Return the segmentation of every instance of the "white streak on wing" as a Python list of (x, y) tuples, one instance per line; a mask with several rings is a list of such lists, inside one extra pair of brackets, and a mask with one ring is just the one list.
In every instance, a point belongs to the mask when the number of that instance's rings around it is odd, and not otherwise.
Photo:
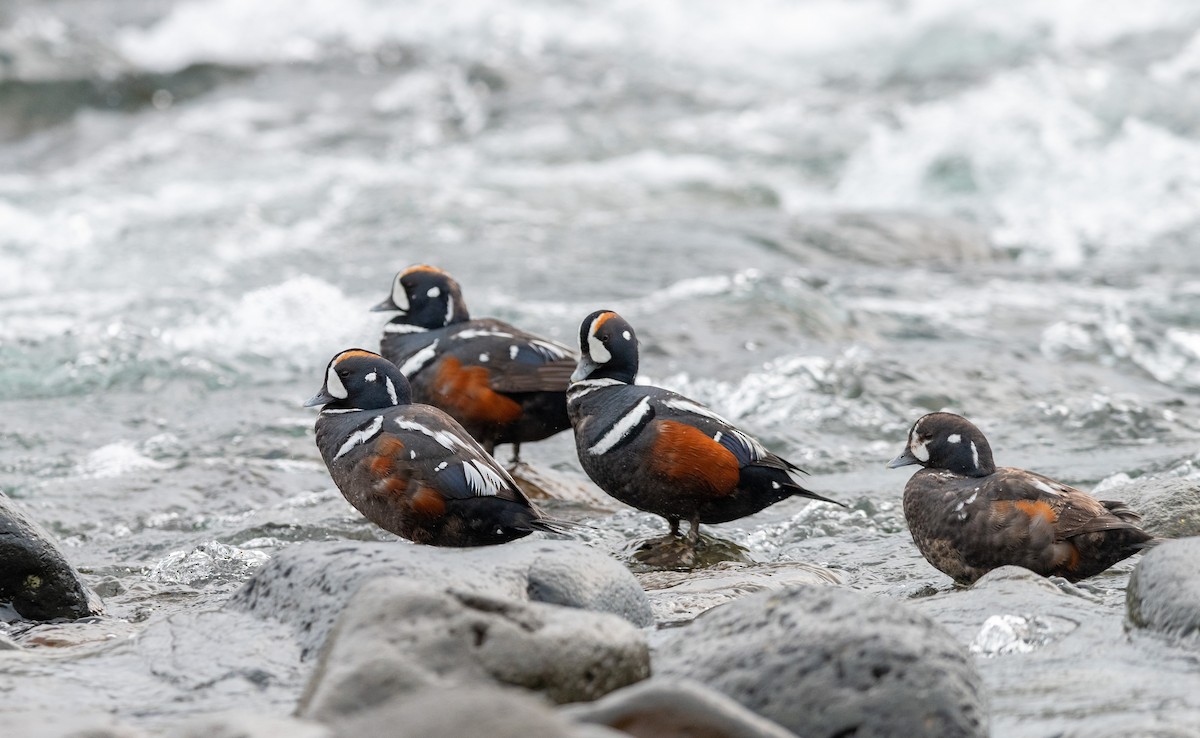
[(688, 399), (680, 397), (673, 397), (663, 401), (662, 404), (667, 407), (684, 412), (688, 412), (703, 416), (720, 422), (727, 425), (732, 425), (728, 420), (706, 407)]
[(396, 426), (403, 430), (416, 432), (426, 436), (432, 439), (447, 450), (453, 450), (455, 445), (462, 445), (451, 435), (443, 431), (435, 431), (414, 421), (397, 418), (395, 421)]
[(435, 357), (438, 340), (434, 340), (432, 343), (419, 350), (411, 356), (399, 367), (401, 372), (407, 377), (410, 377), (430, 362)]
[(538, 339), (532, 339), (528, 342), (534, 349), (551, 359), (562, 359), (570, 357), (570, 351), (564, 347), (549, 341)]
[(337, 452), (334, 457), (335, 460), (347, 453), (356, 446), (368, 441), (380, 432), (383, 422), (383, 416), (378, 416), (372, 420), (368, 426), (352, 433), (350, 435)]
[(448, 467), (448, 462), (443, 461), (437, 465), (434, 470), (435, 472), (439, 472), (443, 470)]
[(646, 395), (630, 410), (622, 417), (592, 446), (588, 450), (591, 455), (600, 455), (607, 452), (633, 431), (645, 416), (651, 412), (650, 398)]
[(1045, 493), (1055, 497), (1060, 496), (1058, 491), (1048, 485), (1040, 480), (1034, 479), (1033, 482), (1033, 486)]
[(421, 326), (402, 323), (387, 323), (383, 329), (384, 333), (396, 333), (398, 334), (427, 332), (427, 329)]
[(385, 386), (393, 406), (398, 404), (398, 396), (393, 382), (390, 377), (385, 377)]
[(519, 346), (515, 345), (510, 346), (509, 353), (511, 360), (516, 360), (519, 353)]
[(514, 334), (490, 329), (468, 329), (457, 332), (453, 336), (454, 339), (468, 339), (484, 337), (514, 338)]
[(751, 450), (751, 459), (756, 461), (765, 458), (769, 453), (763, 445), (756, 439), (737, 429), (731, 429), (732, 434)]
[(464, 474), (468, 486), (475, 495), (482, 496), (495, 496), (506, 487), (505, 479), (485, 462), (478, 459), (463, 461)]

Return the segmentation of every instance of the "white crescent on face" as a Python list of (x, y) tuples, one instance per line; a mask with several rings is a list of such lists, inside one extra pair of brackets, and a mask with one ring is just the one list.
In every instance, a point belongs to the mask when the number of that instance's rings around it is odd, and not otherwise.
[(348, 396), (348, 392), (337, 373), (335, 368), (337, 364), (331, 364), (327, 370), (326, 389), (329, 394), (338, 399), (346, 399)]
[(603, 314), (595, 319), (589, 329), (588, 336), (588, 352), (590, 357), (596, 362), (601, 364), (606, 363), (612, 359), (611, 354), (600, 339), (595, 335), (600, 323), (608, 314)]
[(910, 435), (909, 448), (913, 456), (921, 462), (928, 462), (930, 458), (930, 454), (927, 447), (928, 439), (918, 442), (919, 434), (915, 426)]
[(406, 290), (402, 282), (402, 275), (398, 275), (394, 281), (391, 298), (396, 308), (403, 312), (408, 312), (410, 308), (410, 304)]

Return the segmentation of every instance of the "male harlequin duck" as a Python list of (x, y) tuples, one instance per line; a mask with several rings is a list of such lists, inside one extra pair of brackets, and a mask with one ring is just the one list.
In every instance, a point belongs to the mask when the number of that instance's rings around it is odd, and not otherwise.
[(1005, 565), (1018, 565), (1045, 576), (1059, 575), (1073, 582), (1097, 574), (1158, 541), (1139, 527), (1140, 516), (1122, 502), (1097, 500), (1088, 494), (1038, 474), (1017, 468), (995, 468), (989, 443), (977, 427), (959, 415), (941, 412), (924, 415), (912, 426), (904, 452), (887, 465), (892, 468), (915, 464), (926, 467), (913, 475), (904, 490), (904, 513), (913, 538), (924, 557), (935, 567), (960, 583), (969, 584), (990, 570)]
[(565, 391), (576, 362), (573, 353), (565, 346), (520, 330), (496, 319), (471, 319), (457, 282), (448, 273), (428, 265), (415, 265), (396, 274), (390, 296), (372, 310), (401, 312), (384, 327), (381, 354), (397, 365), (410, 380), (415, 400), (441, 408), (466, 428), (491, 454), (497, 444), (513, 443), (514, 461), (519, 461), (519, 444), (543, 439), (570, 427), (566, 406)]
[(614, 312), (601, 309), (585, 318), (580, 329), (581, 357), (567, 395), (581, 466), (600, 488), (620, 501), (667, 518), (672, 534), (678, 535), (680, 519), (690, 521), (689, 542), (694, 546), (699, 538), (699, 523), (720, 523), (751, 515), (792, 495), (841, 504), (799, 486), (788, 473), (800, 469), (765, 449), (762, 444), (701, 404), (661, 388), (634, 384), (638, 366), (638, 342), (630, 324)]
[(324, 405), (316, 423), (316, 441), (333, 480), (348, 501), (368, 519), (385, 529), (415, 542), (441, 546), (474, 546), (501, 543), (528, 535), (535, 530), (558, 530), (557, 522), (546, 519), (521, 492), (507, 472), (469, 436), (457, 422), (435, 407), (412, 403), (409, 382), (394, 364), (371, 352), (355, 348), (338, 354), (329, 362), (322, 390), (304, 405)]

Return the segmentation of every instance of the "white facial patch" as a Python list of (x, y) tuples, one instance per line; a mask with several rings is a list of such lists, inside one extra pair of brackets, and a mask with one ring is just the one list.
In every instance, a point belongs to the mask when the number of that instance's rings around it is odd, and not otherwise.
[(612, 359), (611, 354), (600, 339), (596, 335), (600, 322), (609, 314), (603, 314), (594, 320), (588, 332), (588, 354), (595, 362), (601, 364), (606, 363)]
[(326, 387), (327, 392), (332, 396), (338, 399), (346, 399), (348, 396), (348, 392), (337, 373), (335, 368), (337, 363), (329, 367), (327, 372)]
[(398, 396), (393, 382), (390, 377), (385, 377), (385, 386), (393, 406), (398, 404)]
[(918, 443), (918, 433), (915, 427), (910, 436), (909, 447), (910, 451), (914, 458), (922, 462), (928, 462), (930, 458), (930, 454), (927, 445), (929, 440), (923, 440)]
[(399, 275), (395, 280), (393, 285), (391, 299), (396, 308), (402, 312), (408, 312), (410, 308), (410, 304), (407, 292)]
[(435, 298), (441, 295), (440, 287), (434, 286), (427, 291), (427, 296), (431, 298)]
[(956, 433), (957, 434), (952, 434), (948, 436), (947, 441), (952, 444), (956, 444), (961, 442), (961, 435)]

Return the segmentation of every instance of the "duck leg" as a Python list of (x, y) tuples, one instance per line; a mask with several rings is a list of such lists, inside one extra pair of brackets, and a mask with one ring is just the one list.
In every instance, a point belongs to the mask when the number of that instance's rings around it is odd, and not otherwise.
[(688, 534), (688, 542), (693, 549), (695, 549), (699, 542), (700, 531), (699, 527), (700, 523), (700, 514), (698, 510), (690, 517), (690, 526)]
[(672, 537), (676, 537), (680, 536), (680, 518), (676, 517), (670, 517), (668, 520), (670, 527), (670, 534)]

